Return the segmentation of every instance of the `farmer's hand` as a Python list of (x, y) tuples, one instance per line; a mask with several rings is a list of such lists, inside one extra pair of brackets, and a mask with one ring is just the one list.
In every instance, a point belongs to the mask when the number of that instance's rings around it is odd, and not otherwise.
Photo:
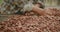
[(40, 4), (36, 4), (33, 6), (40, 7)]

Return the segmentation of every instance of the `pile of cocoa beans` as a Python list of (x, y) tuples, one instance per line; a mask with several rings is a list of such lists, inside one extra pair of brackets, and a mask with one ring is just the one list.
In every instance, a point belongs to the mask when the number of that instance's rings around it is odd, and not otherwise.
[[(37, 16), (37, 15), (33, 15), (35, 13), (31, 12), (31, 13), (26, 13), (26, 15), (11, 15), (11, 16), (9, 16), (9, 18), (6, 20), (5, 21), (2, 21), (0, 22), (0, 32), (60, 32), (60, 16), (59, 16), (60, 14), (59, 12), (60, 10), (56, 10), (55, 8), (54, 9), (51, 9), (49, 8), (50, 10), (55, 11), (56, 15), (50, 16), (49, 15), (46, 15), (46, 16)], [(28, 14), (29, 14), (29, 17)], [(33, 16), (32, 15), (33, 15)]]

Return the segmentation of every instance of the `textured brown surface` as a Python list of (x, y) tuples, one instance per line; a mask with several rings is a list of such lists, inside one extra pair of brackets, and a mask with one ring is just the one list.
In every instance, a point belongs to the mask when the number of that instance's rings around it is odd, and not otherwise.
[[(6, 20), (2, 22), (0, 22), (0, 32), (60, 32), (60, 18), (59, 14), (60, 16), (59, 11), (54, 10), (56, 9), (52, 10), (57, 12), (55, 12), (56, 14), (57, 15), (49, 16), (38, 16), (34, 15), (32, 16), (28, 15), (30, 16), (17, 15), (11, 15), (8, 20)], [(28, 14), (28, 13), (27, 12), (27, 14)], [(33, 14), (33, 13), (32, 12), (32, 14)]]

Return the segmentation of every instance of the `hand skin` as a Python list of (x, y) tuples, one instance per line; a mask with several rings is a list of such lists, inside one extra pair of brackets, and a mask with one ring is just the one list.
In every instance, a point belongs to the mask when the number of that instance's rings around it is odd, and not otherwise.
[[(33, 11), (39, 14), (40, 15), (47, 16), (45, 15), (50, 15), (51, 17), (52, 13), (51, 15), (52, 12), (49, 11), (51, 10), (46, 11), (45, 9), (39, 8), (40, 6), (41, 5), (38, 4), (34, 5), (34, 6), (32, 10)], [(50, 13), (49, 13), (49, 12), (50, 12)]]
[(40, 4), (36, 4), (33, 6), (40, 7)]
[(44, 9), (42, 9), (36, 6), (34, 6), (32, 10), (33, 11), (39, 14), (40, 15), (46, 15), (46, 11), (45, 13)]

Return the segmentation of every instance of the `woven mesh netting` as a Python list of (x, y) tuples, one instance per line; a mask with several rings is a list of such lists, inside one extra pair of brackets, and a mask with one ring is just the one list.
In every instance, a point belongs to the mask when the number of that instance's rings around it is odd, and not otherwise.
[(59, 17), (60, 13), (59, 10), (55, 9), (50, 9), (52, 12), (52, 10), (56, 12), (52, 15), (54, 16), (43, 16), (31, 15), (35, 13), (30, 14), (32, 13), (26, 13), (25, 17), (24, 15), (13, 15), (9, 16), (9, 18), (7, 20), (0, 22), (0, 32), (60, 32), (60, 15)]
[[(23, 10), (24, 7), (26, 4), (28, 4), (28, 3), (32, 3), (33, 5), (34, 3), (36, 4), (38, 2), (38, 0), (2, 0), (2, 4), (0, 5), (0, 14), (13, 14), (16, 13), (17, 11), (20, 11)], [(39, 0), (40, 1), (40, 0)], [(28, 8), (27, 9), (28, 9)]]

